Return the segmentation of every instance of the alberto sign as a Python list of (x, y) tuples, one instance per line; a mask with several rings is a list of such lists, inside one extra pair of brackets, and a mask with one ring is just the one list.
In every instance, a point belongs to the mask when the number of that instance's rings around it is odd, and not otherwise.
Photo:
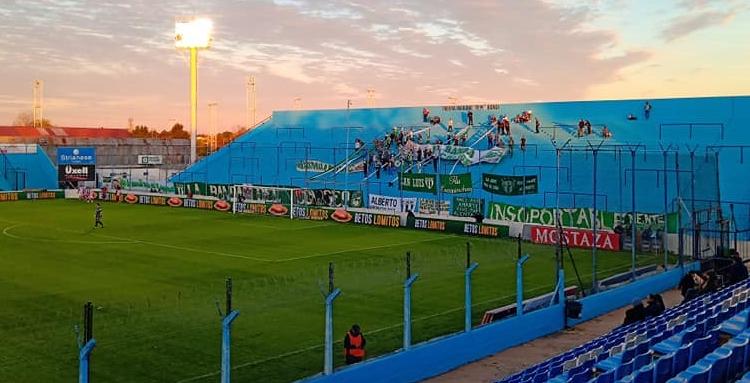
[[(593, 231), (570, 229), (564, 228), (562, 231), (564, 237), (562, 242), (572, 247), (585, 248), (591, 248), (595, 242), (597, 249), (610, 250), (615, 251), (620, 249), (619, 235), (608, 232), (597, 232), (595, 241)], [(553, 227), (533, 226), (531, 229), (531, 241), (535, 243), (554, 245), (559, 243), (560, 239), (559, 230)]]

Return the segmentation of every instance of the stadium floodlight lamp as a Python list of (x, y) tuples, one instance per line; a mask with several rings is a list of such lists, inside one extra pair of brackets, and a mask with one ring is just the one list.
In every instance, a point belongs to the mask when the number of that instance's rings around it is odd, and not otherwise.
[(194, 48), (199, 49), (204, 49), (209, 47), (212, 41), (213, 23), (211, 19), (199, 17), (178, 17), (175, 22), (175, 45), (177, 48), (188, 49)]
[(190, 81), (191, 137), (190, 141), (191, 145), (190, 164), (195, 163), (197, 159), (197, 145), (196, 141), (197, 133), (198, 81), (197, 69), (198, 65), (198, 49), (209, 49), (212, 39), (213, 23), (210, 19), (201, 17), (178, 17), (175, 21), (175, 34), (174, 39), (176, 48), (189, 50), (190, 54)]

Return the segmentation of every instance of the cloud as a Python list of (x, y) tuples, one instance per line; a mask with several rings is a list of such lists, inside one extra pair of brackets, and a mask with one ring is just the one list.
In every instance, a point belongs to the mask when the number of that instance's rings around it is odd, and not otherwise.
[(696, 13), (691, 13), (678, 18), (665, 28), (661, 34), (664, 39), (669, 42), (689, 35), (698, 31), (714, 26), (724, 24), (732, 20), (736, 13), (736, 8), (723, 11), (713, 10), (708, 10)]

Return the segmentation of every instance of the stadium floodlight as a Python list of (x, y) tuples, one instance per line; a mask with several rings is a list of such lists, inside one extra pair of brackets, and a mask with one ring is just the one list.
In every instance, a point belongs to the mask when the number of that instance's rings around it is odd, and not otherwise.
[(196, 147), (197, 131), (197, 112), (198, 102), (197, 71), (198, 61), (197, 57), (199, 49), (208, 49), (212, 40), (213, 23), (210, 19), (199, 17), (178, 17), (175, 21), (175, 47), (179, 49), (188, 49), (190, 53), (190, 97), (191, 119), (191, 150), (190, 161), (192, 165), (197, 159), (197, 151)]

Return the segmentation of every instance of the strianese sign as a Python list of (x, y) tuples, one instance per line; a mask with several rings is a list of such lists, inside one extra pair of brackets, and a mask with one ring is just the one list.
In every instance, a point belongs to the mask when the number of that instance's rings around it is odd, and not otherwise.
[[(563, 243), (571, 247), (586, 248), (591, 248), (594, 241), (593, 231), (585, 230), (580, 230), (564, 228), (563, 233), (564, 238)], [(556, 227), (531, 226), (531, 241), (537, 243), (555, 245), (559, 243), (559, 231)], [(613, 233), (600, 231), (596, 235), (596, 247), (600, 249), (617, 251), (615, 250), (620, 250), (620, 241), (618, 235)]]

